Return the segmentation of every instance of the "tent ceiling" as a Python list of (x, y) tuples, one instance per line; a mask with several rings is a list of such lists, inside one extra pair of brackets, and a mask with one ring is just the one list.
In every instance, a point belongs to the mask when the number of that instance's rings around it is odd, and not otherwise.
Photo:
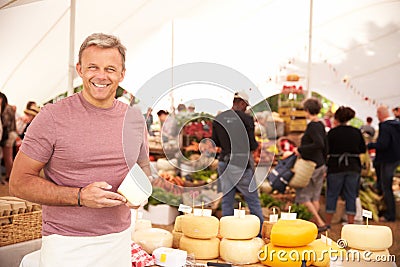
[[(392, 107), (400, 104), (398, 85), (400, 81), (400, 1), (380, 0), (360, 0), (314, 1), (313, 15), (312, 70), (310, 77), (307, 71), (307, 59), (309, 16), (309, 0), (256, 0), (252, 1), (238, 0), (190, 0), (186, 1), (172, 0), (78, 0), (76, 6), (75, 62), (81, 41), (92, 32), (112, 33), (120, 37), (128, 49), (127, 60), (127, 75), (122, 85), (132, 92), (136, 92), (149, 78), (172, 66), (172, 47), (172, 19), (174, 23), (174, 44), (173, 61), (175, 65), (193, 62), (212, 62), (225, 65), (242, 73), (251, 79), (265, 96), (276, 93), (282, 85), (281, 79), (286, 73), (294, 71), (302, 75), (304, 83), (309, 76), (311, 89), (324, 95), (337, 103), (354, 107), (359, 117), (374, 116), (377, 104), (386, 104)], [(18, 1), (0, 1), (0, 17), (0, 37), (2, 41), (0, 53), (0, 90), (8, 96), (10, 102), (22, 110), (28, 100), (46, 101), (67, 89), (68, 71), (70, 2), (66, 0)], [(78, 77), (74, 83), (79, 84)]]

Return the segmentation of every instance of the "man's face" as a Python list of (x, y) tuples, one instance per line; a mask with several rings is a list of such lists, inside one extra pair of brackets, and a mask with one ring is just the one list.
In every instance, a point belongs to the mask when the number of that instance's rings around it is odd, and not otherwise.
[(95, 46), (90, 46), (83, 51), (81, 59), (81, 63), (77, 63), (76, 69), (83, 81), (83, 95), (88, 102), (98, 107), (105, 108), (111, 107), (114, 100), (115, 94), (119, 84), (124, 79), (125, 71), (122, 64), (122, 57), (117, 48), (102, 48)]

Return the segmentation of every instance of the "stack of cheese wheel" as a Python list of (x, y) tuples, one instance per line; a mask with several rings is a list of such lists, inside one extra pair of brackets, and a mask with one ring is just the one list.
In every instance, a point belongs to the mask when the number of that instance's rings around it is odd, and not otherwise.
[(187, 251), (188, 255), (193, 254), (195, 259), (205, 260), (214, 259), (219, 257), (219, 247), (220, 241), (217, 237), (219, 229), (219, 221), (216, 217), (212, 216), (202, 216), (186, 215), (181, 218), (180, 221), (181, 228), (183, 235), (180, 240), (179, 245), (179, 249)]
[(259, 262), (258, 253), (264, 244), (264, 241), (260, 238), (256, 237), (260, 230), (260, 221), (258, 217), (254, 215), (245, 215), (244, 217), (232, 216), (225, 216), (220, 219), (220, 234), (223, 238), (220, 243), (220, 256), (224, 261), (235, 264), (253, 264)]
[(272, 228), (270, 238), (270, 243), (264, 246), (259, 255), (262, 264), (277, 267), (300, 267), (304, 259), (308, 267), (312, 262), (312, 258), (309, 253), (305, 253), (311, 251), (310, 243), (316, 239), (318, 232), (318, 230), (315, 224), (301, 219), (289, 220), (284, 220), (280, 219)]
[(182, 218), (185, 216), (193, 216), (191, 215), (180, 215), (176, 217), (174, 225), (174, 228), (172, 232), (173, 238), (173, 243), (172, 247), (176, 249), (180, 248), (179, 247), (180, 240), (183, 235), (182, 228)]
[(390, 254), (388, 250), (392, 245), (393, 239), (391, 230), (388, 226), (374, 225), (361, 225), (349, 224), (343, 226), (341, 233), (341, 239), (350, 250), (348, 250), (347, 259), (343, 259), (343, 266), (379, 266), (395, 266), (396, 263), (390, 262)]
[(312, 264), (313, 266), (322, 267), (326, 267), (330, 266), (330, 258), (331, 256), (334, 260), (342, 256), (345, 251), (344, 249), (339, 247), (336, 242), (332, 241), (328, 243), (328, 240), (317, 239), (315, 240), (309, 244), (313, 252), (312, 257)]

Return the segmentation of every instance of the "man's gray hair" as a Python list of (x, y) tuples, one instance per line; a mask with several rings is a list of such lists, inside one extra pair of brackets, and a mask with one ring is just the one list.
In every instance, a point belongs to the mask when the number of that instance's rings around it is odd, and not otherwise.
[(81, 63), (81, 59), (83, 51), (87, 48), (91, 46), (97, 46), (101, 48), (117, 48), (122, 57), (122, 61), (123, 71), (125, 68), (125, 58), (126, 50), (125, 46), (121, 44), (120, 39), (115, 36), (102, 33), (93, 33), (86, 38), (82, 44), (79, 51), (79, 63)]

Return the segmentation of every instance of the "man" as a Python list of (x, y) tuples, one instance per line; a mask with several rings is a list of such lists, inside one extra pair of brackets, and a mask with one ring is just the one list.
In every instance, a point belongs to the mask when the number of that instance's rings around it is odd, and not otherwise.
[(249, 193), (249, 186), (253, 178), (254, 172), (253, 152), (258, 146), (254, 133), (254, 123), (253, 118), (245, 113), (247, 106), (249, 106), (249, 96), (244, 92), (239, 92), (234, 95), (232, 108), (221, 113), (216, 117), (213, 123), (212, 139), (221, 150), (219, 157), (218, 169), (220, 188), (223, 193), (222, 202), (222, 216), (234, 215), (235, 195), (237, 191), (242, 194), (249, 207), (251, 213), (257, 216), (260, 220), (261, 226), (263, 222), (263, 216), (257, 190)]
[(360, 128), (360, 129), (362, 133), (367, 135), (369, 140), (372, 140), (375, 135), (375, 130), (373, 126), (372, 125), (372, 121), (373, 121), (372, 117), (367, 117), (366, 120), (366, 124), (362, 125)]
[(380, 220), (383, 221), (395, 221), (396, 217), (395, 210), (396, 212), (395, 200), (393, 194), (392, 185), (393, 177), (395, 170), (400, 163), (400, 122), (390, 117), (388, 106), (380, 106), (377, 110), (377, 115), (379, 122), (379, 134), (376, 143), (369, 143), (368, 148), (376, 149), (376, 156), (375, 161), (378, 163), (380, 176), (380, 186), (383, 192), (384, 201), (386, 205), (386, 210)]
[[(116, 37), (100, 33), (90, 35), (82, 44), (76, 69), (83, 82), (83, 91), (55, 103), (44, 106), (29, 127), (22, 145), (15, 161), (10, 182), (10, 193), (23, 199), (42, 204), (43, 214), (43, 221), (41, 257), (40, 267), (69, 266), (131, 266), (131, 256), (130, 209), (126, 204), (126, 199), (116, 191), (129, 170), (129, 162), (139, 164), (148, 176), (150, 172), (148, 157), (147, 134), (144, 118), (139, 110), (114, 99), (115, 93), (125, 74), (125, 48)], [(45, 178), (39, 177), (39, 172), (43, 167)], [(128, 151), (132, 157), (124, 157)]]
[(392, 111), (394, 115), (396, 120), (400, 121), (400, 107), (394, 107)]

